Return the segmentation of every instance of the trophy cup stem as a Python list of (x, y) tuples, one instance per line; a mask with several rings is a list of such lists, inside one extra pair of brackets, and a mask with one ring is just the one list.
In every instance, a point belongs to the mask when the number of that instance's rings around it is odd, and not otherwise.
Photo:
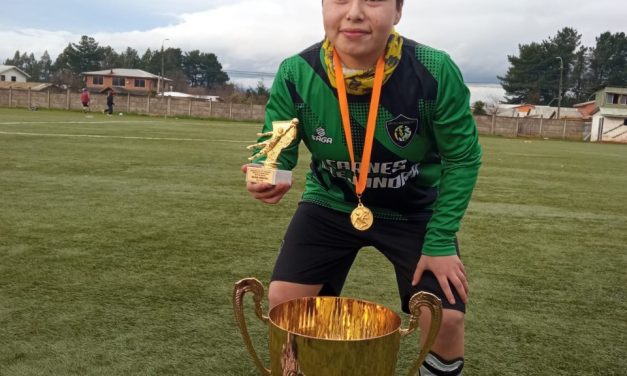
[(408, 329), (401, 329), (401, 336), (407, 336), (413, 332), (419, 327), (420, 309), (422, 307), (428, 308), (431, 314), (431, 319), (429, 331), (425, 342), (417, 358), (414, 362), (407, 376), (412, 376), (416, 375), (421, 365), (424, 361), (435, 341), (441, 326), (442, 320), (442, 305), (440, 299), (433, 294), (421, 291), (413, 295), (410, 300), (409, 305), (411, 315)]
[(256, 366), (263, 376), (271, 376), (271, 371), (264, 366), (262, 361), (255, 350), (250, 336), (247, 327), (244, 315), (243, 304), (243, 297), (248, 292), (252, 292), (256, 317), (265, 323), (269, 321), (268, 317), (263, 315), (261, 305), (261, 301), (264, 295), (264, 288), (260, 281), (254, 278), (247, 278), (241, 280), (236, 283), (233, 292), (233, 305), (236, 322), (241, 333), (246, 347)]

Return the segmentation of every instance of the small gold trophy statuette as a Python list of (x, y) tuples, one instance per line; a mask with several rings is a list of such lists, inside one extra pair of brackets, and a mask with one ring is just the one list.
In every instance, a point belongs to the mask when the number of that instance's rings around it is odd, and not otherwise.
[(252, 164), (248, 166), (246, 177), (246, 182), (261, 183), (269, 183), (275, 185), (279, 183), (291, 183), (292, 177), (291, 171), (278, 169), (278, 164), (277, 160), (282, 150), (291, 144), (297, 135), (297, 131), (298, 119), (295, 118), (290, 121), (276, 121), (272, 122), (273, 131), (264, 133), (258, 133), (257, 136), (261, 137), (268, 136), (272, 136), (264, 141), (248, 146), (247, 149), (262, 148), (248, 160), (253, 160), (265, 155), (266, 158), (262, 165), (256, 164)]

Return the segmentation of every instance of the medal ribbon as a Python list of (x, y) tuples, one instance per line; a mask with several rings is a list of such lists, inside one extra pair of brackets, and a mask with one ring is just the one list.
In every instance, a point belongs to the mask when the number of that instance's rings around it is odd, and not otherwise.
[(365, 189), (369, 170), (372, 149), (380, 96), (384, 75), (384, 61), (383, 56), (380, 56), (376, 63), (374, 83), (372, 91), (365, 136), (364, 144), (358, 180), (356, 177), (356, 167), (353, 146), (346, 86), (340, 57), (334, 49), (333, 54), (335, 75), (337, 79), (337, 89), (341, 115), (344, 132), (351, 161), (351, 165), (354, 175), (353, 179), (358, 200), (361, 204), (361, 196)]

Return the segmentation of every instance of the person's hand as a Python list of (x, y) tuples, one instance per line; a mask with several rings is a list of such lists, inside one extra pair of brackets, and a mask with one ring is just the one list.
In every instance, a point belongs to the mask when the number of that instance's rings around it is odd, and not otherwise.
[[(246, 188), (254, 198), (268, 204), (275, 204), (279, 202), (282, 198), (289, 190), (291, 188), (291, 184), (287, 183), (281, 183), (274, 185), (267, 183), (255, 183), (247, 182)], [(242, 172), (246, 175), (248, 164), (246, 164), (241, 167)]]
[(451, 289), (451, 285), (456, 289), (463, 302), (467, 305), (469, 289), (465, 268), (461, 260), (457, 255), (447, 256), (430, 256), (422, 255), (417, 265), (412, 282), (414, 286), (419, 282), (425, 270), (430, 270), (435, 276), (450, 304), (455, 304), (455, 300)]

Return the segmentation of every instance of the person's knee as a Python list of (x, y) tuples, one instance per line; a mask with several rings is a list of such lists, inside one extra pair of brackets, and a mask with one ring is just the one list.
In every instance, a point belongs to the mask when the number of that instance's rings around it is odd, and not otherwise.
[(464, 329), (464, 313), (456, 310), (447, 309), (443, 310), (442, 322), (440, 330), (440, 335), (447, 337), (455, 337), (463, 333)]
[(462, 375), (464, 364), (464, 313), (456, 310), (448, 309), (443, 310), (441, 327), (436, 342), (421, 367), (419, 375), (424, 376), (432, 376), (443, 375), (458, 376)]
[(271, 283), (268, 292), (268, 297), (269, 305), (270, 309), (288, 300), (290, 300), (289, 295), (289, 291), (285, 287), (281, 286)]
[(301, 297), (312, 296), (316, 296), (323, 285), (306, 285), (280, 281), (272, 281), (269, 286), (268, 295), (269, 305), (270, 309), (284, 302)]
[[(433, 345), (430, 350), (441, 358), (448, 361), (459, 358), (463, 358), (464, 352), (464, 314), (459, 311), (448, 309), (443, 310), (442, 320), (439, 332)], [(426, 339), (423, 335), (423, 341)]]

